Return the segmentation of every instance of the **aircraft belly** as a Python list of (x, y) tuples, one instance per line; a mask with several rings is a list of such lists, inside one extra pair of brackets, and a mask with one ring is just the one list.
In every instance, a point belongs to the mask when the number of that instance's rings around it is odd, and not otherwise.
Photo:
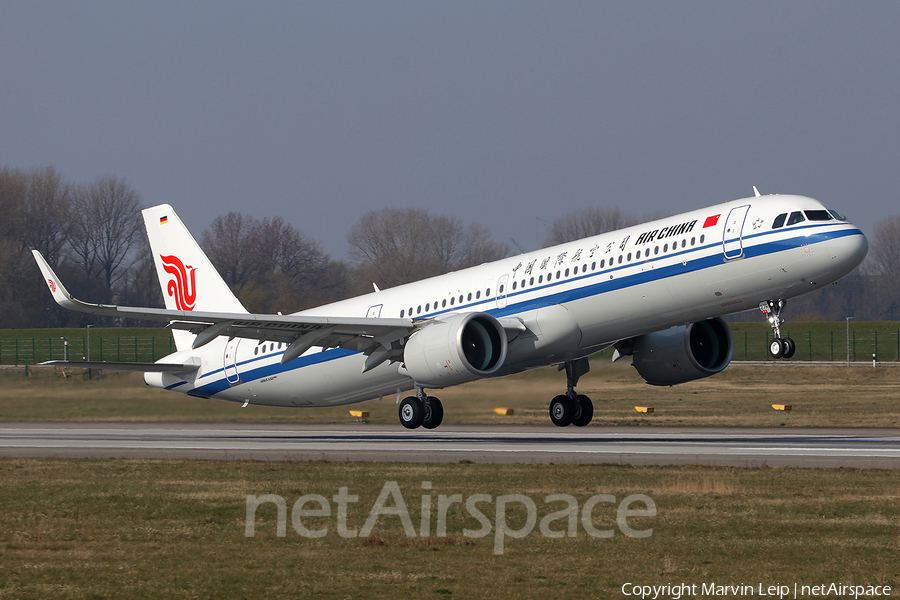
[(331, 382), (334, 393), (319, 400), (320, 405), (342, 405), (367, 400), (378, 397), (384, 394), (395, 394), (397, 389), (408, 390), (414, 387), (413, 382), (410, 378), (402, 375), (398, 371), (398, 364), (387, 362), (363, 374), (362, 370), (365, 360), (365, 356), (361, 354), (355, 354), (342, 359), (323, 364), (322, 375)]
[(685, 310), (674, 301), (665, 280), (656, 280), (634, 286), (611, 291), (598, 295), (578, 300), (567, 305), (580, 324), (583, 335), (581, 346), (585, 348), (635, 335), (636, 328), (652, 331), (667, 327), (674, 322), (681, 322), (685, 317)]

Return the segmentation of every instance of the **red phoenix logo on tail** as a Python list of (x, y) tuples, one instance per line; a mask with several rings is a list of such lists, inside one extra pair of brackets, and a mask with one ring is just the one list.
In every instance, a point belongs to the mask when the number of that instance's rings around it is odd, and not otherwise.
[(189, 311), (193, 310), (196, 302), (196, 293), (195, 276), (196, 268), (189, 266), (186, 267), (182, 261), (174, 255), (168, 256), (160, 256), (165, 271), (174, 277), (168, 282), (167, 289), (168, 295), (174, 298), (176, 306), (179, 310), (184, 310)]

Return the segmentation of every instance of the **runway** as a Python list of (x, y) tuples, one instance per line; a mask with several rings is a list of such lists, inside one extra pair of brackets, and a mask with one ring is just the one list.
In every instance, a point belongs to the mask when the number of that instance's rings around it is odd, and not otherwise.
[(357, 424), (347, 425), (140, 423), (4, 423), (0, 429), (0, 456), (34, 457), (145, 458), (292, 461), (362, 461), (512, 463), (671, 465), (710, 465), (748, 467), (777, 466), (900, 469), (900, 429), (848, 429), (652, 427), (594, 427), (561, 429), (550, 426), (483, 426), (445, 425), (436, 430), (404, 430), (398, 425)]

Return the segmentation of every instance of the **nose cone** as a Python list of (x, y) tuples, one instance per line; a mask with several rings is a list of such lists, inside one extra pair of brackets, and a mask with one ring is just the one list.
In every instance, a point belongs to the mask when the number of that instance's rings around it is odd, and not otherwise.
[(860, 229), (856, 228), (844, 231), (842, 236), (829, 240), (828, 245), (831, 256), (836, 268), (840, 273), (839, 278), (849, 273), (859, 266), (866, 257), (869, 247), (867, 239)]

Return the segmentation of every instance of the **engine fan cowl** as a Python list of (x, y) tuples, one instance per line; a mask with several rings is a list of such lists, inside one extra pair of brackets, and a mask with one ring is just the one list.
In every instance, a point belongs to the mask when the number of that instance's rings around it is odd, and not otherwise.
[(728, 324), (720, 318), (716, 318), (641, 336), (635, 340), (633, 351), (633, 365), (644, 379), (651, 385), (670, 386), (710, 376), (720, 372), (731, 362), (734, 349), (733, 335)]
[(475, 380), (491, 375), (502, 366), (507, 354), (507, 339), (504, 329), (496, 319), (487, 313), (468, 313), (455, 315), (443, 320), (432, 323), (412, 335), (407, 342), (404, 351), (404, 365), (400, 370), (414, 379), (417, 384), (427, 387), (439, 388)]

